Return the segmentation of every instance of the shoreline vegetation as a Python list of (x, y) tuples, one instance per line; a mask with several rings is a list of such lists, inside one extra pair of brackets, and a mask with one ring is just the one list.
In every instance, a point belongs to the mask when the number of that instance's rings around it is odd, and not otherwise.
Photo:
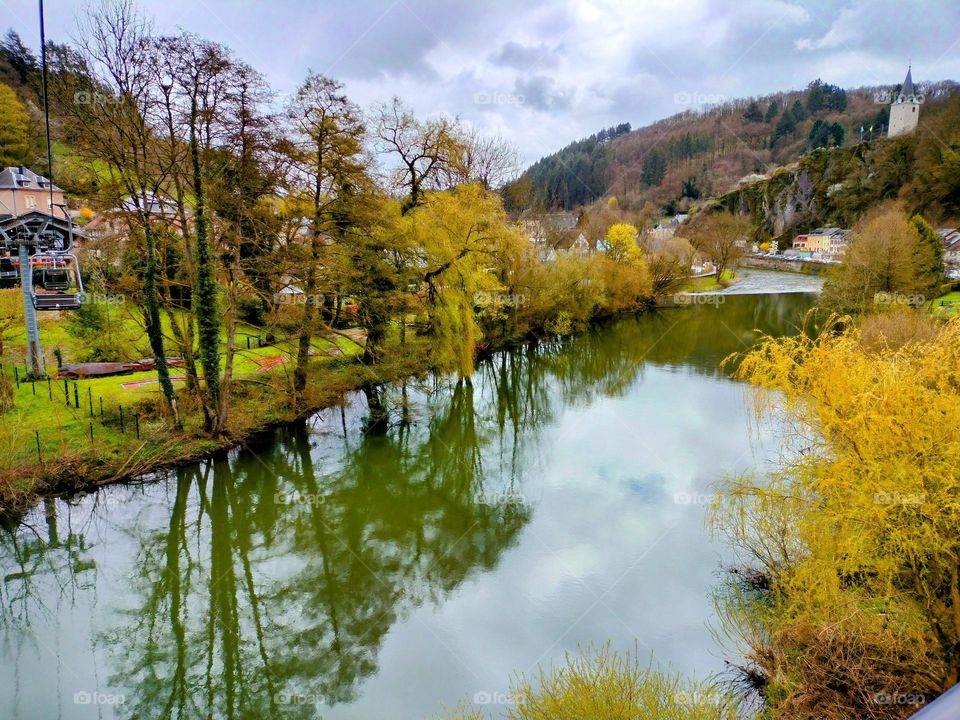
[[(366, 391), (373, 380), (377, 387), (416, 380), (437, 372), (456, 377), (457, 372), (430, 364), (430, 338), (406, 338), (403, 352), (395, 352), (391, 361), (372, 368), (363, 364), (364, 337), (342, 341), (334, 335), (313, 343), (314, 367), (297, 405), (292, 402), (290, 356), (295, 347), (289, 342), (276, 342), (256, 348), (265, 331), (248, 326), (249, 337), (256, 337), (254, 350), (240, 353), (252, 366), (235, 377), (234, 412), (224, 432), (212, 437), (196, 417), (184, 414), (185, 423), (177, 429), (159, 409), (162, 401), (153, 371), (103, 378), (29, 381), (23, 368), (2, 371), (12, 407), (7, 416), (17, 420), (0, 431), (0, 440), (6, 448), (0, 476), (0, 515), (15, 515), (43, 498), (90, 490), (109, 484), (126, 482), (223, 453), (246, 444), (258, 435), (287, 424), (302, 422), (322, 410), (341, 405), (348, 394)], [(624, 315), (645, 313), (653, 309), (651, 300), (643, 299), (642, 305), (630, 310), (593, 314), (562, 333), (554, 332), (548, 337), (557, 338)], [(545, 337), (542, 328), (535, 328), (522, 337), (504, 338), (496, 343), (486, 343), (473, 349), (476, 359)], [(138, 332), (129, 318), (113, 319), (118, 334)], [(62, 335), (56, 352), (70, 343), (69, 334)], [(0, 301), (9, 300), (10, 291), (0, 291)], [(33, 430), (42, 422), (48, 423), (46, 431)], [(52, 319), (44, 327), (64, 322)], [(349, 329), (342, 336), (357, 338)], [(393, 327), (391, 334), (399, 338), (400, 331)], [(15, 345), (11, 351), (26, 350)]]
[[(568, 668), (518, 680), (510, 718), (702, 717), (727, 720), (746, 708), (770, 720), (901, 720), (955, 684), (960, 674), (960, 325), (938, 228), (960, 218), (960, 98), (944, 102), (926, 132), (812, 152), (727, 196), (704, 199), (691, 176), (680, 199), (690, 215), (663, 233), (663, 206), (598, 193), (576, 218), (552, 226), (528, 177), (517, 180), (518, 154), (500, 137), (486, 137), (454, 116), (419, 117), (400, 97), (360, 109), (337, 80), (310, 71), (281, 107), (264, 76), (225, 46), (188, 33), (158, 35), (130, 1), (94, 5), (81, 21), (74, 47), (52, 45), (42, 96), (58, 140), (46, 173), (64, 189), (88, 238), (77, 253), (87, 296), (75, 311), (40, 323), (45, 365), (146, 360), (156, 370), (127, 376), (50, 381), (35, 362), (27, 373), (21, 291), (0, 289), (0, 518), (14, 521), (39, 498), (131, 479), (229, 450), (276, 426), (302, 420), (358, 391), (366, 400), (365, 432), (385, 434), (396, 417), (386, 386), (434, 374), (470, 385), (478, 358), (518, 343), (572, 336), (608, 319), (652, 310), (660, 300), (725, 287), (752, 241), (791, 241), (783, 209), (804, 206), (802, 226), (816, 227), (825, 218), (853, 229), (841, 264), (831, 267), (816, 310), (830, 317), (816, 333), (764, 338), (722, 368), (756, 389), (758, 418), (772, 412), (790, 428), (780, 463), (761, 477), (719, 478), (711, 527), (745, 558), (716, 591), (720, 636), (736, 646), (731, 680), (703, 686), (601, 648), (568, 660)], [(37, 60), (23, 47), (15, 113), (24, 117), (19, 154), (4, 165), (44, 167), (29, 138), (39, 137)], [(717, 276), (690, 280), (690, 267), (710, 263)], [(658, 185), (665, 177), (662, 156), (645, 175)], [(843, 93), (838, 87), (810, 85), (817, 95)], [(456, 718), (480, 718), (478, 709), (464, 706)]]
[[(17, 421), (0, 432), (0, 446), (5, 447), (4, 460), (0, 462), (0, 516), (14, 516), (43, 498), (94, 490), (105, 485), (126, 482), (228, 452), (277, 427), (302, 422), (322, 410), (341, 405), (348, 394), (362, 392), (370, 387), (401, 383), (438, 373), (456, 376), (456, 371), (430, 364), (430, 339), (406, 336), (400, 353), (398, 322), (392, 322), (390, 335), (395, 346), (391, 362), (372, 367), (363, 364), (366, 333), (360, 328), (348, 328), (311, 341), (312, 372), (297, 405), (292, 402), (291, 357), (297, 348), (290, 340), (276, 341), (268, 329), (247, 325), (239, 326), (240, 335), (254, 339), (252, 349), (238, 350), (238, 358), (251, 363), (236, 372), (231, 421), (218, 436), (209, 434), (197, 418), (185, 413), (181, 427), (175, 427), (164, 413), (155, 372), (141, 372), (104, 378), (53, 379), (31, 383), (24, 367), (0, 372), (11, 406), (7, 416)], [(648, 293), (632, 300), (629, 307), (611, 311), (599, 309), (560, 328), (530, 327), (525, 333), (474, 346), (475, 361), (521, 344), (562, 337), (623, 316), (684, 307), (684, 302), (660, 305)], [(89, 329), (75, 319), (55, 318), (40, 325), (56, 342), (54, 353), (79, 355)], [(131, 344), (144, 331), (140, 319), (115, 308), (106, 311), (111, 343)], [(724, 289), (738, 283), (740, 276), (727, 269), (721, 282), (715, 276), (677, 279), (675, 297)], [(6, 330), (8, 356), (23, 357), (27, 351), (21, 341), (22, 325), (10, 324)], [(0, 290), (0, 306), (13, 317), (18, 314), (19, 290)], [(634, 269), (641, 279), (647, 271), (642, 263)], [(173, 375), (179, 385), (185, 378)], [(274, 341), (262, 344), (264, 336)]]

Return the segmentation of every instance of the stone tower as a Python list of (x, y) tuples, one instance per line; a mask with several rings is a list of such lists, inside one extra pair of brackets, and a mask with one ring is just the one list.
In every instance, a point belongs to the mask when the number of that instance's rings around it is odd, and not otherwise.
[(891, 103), (890, 110), (888, 137), (893, 137), (912, 132), (917, 126), (919, 118), (919, 110), (922, 97), (917, 93), (912, 78), (912, 68), (909, 68), (901, 90)]

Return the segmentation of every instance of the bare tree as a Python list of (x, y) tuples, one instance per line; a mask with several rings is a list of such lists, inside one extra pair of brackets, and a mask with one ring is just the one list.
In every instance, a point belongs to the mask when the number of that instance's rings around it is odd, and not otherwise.
[(101, 201), (106, 208), (121, 211), (131, 235), (141, 231), (145, 241), (145, 261), (143, 285), (145, 325), (163, 393), (178, 423), (176, 396), (169, 373), (161, 326), (157, 280), (158, 270), (155, 225), (158, 221), (153, 201), (166, 181), (171, 168), (158, 151), (157, 137), (149, 121), (150, 114), (157, 101), (152, 62), (150, 25), (136, 11), (131, 0), (114, 0), (92, 8), (81, 24), (79, 46), (88, 60), (89, 77), (97, 92), (79, 91), (70, 96), (71, 87), (59, 87), (65, 113), (73, 127), (77, 150), (89, 161), (104, 165), (108, 179), (101, 183)]
[(461, 153), (457, 163), (452, 168), (456, 171), (453, 176), (461, 182), (479, 181), (487, 190), (498, 189), (516, 177), (521, 169), (519, 155), (516, 149), (501, 136), (484, 136), (475, 129), (460, 132)]
[(394, 174), (394, 185), (405, 190), (408, 196), (403, 206), (404, 213), (419, 205), (425, 190), (439, 187), (452, 176), (463, 175), (462, 163), (464, 147), (457, 121), (446, 118), (424, 121), (415, 117), (412, 111), (397, 97), (376, 109), (375, 134), (380, 151), (395, 156), (400, 166)]
[(751, 239), (752, 225), (748, 217), (722, 212), (705, 212), (690, 220), (683, 228), (683, 237), (687, 238), (695, 249), (712, 261), (716, 269), (718, 281), (722, 281), (727, 270), (733, 268), (745, 252)]

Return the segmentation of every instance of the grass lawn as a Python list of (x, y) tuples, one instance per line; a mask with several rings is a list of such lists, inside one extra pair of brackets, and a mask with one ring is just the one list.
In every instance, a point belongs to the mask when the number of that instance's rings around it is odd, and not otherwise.
[[(0, 483), (5, 495), (14, 497), (33, 488), (38, 477), (60, 476), (62, 483), (70, 485), (70, 473), (96, 475), (98, 466), (106, 474), (153, 465), (165, 459), (199, 454), (223, 443), (202, 436), (197, 409), (185, 408), (183, 432), (174, 430), (167, 419), (157, 418), (149, 409), (159, 406), (161, 399), (155, 371), (108, 377), (63, 381), (13, 382), (13, 407), (5, 413), (0, 431)], [(265, 341), (267, 330), (241, 323), (237, 330), (231, 434), (239, 436), (251, 428), (288, 417), (291, 409), (285, 399), (296, 351), (296, 340), (281, 340), (258, 347), (258, 337)], [(363, 332), (355, 328), (314, 340), (311, 348), (317, 366), (316, 403), (323, 403), (330, 393), (344, 391), (354, 385), (355, 364), (341, 362), (362, 353)], [(40, 314), (40, 334), (48, 373), (53, 374), (58, 366), (53, 351), (59, 348), (65, 366), (83, 361), (88, 350), (83, 341), (68, 331), (69, 312)], [(123, 308), (111, 308), (111, 327), (124, 354), (115, 360), (132, 360), (151, 356), (140, 316)], [(26, 334), (22, 319), (4, 333), (3, 373), (10, 378), (25, 378)], [(171, 376), (183, 378), (185, 370), (171, 366)], [(19, 300), (19, 290), (0, 290), (0, 294), (14, 293)], [(173, 384), (181, 389), (185, 383), (180, 378)], [(167, 342), (170, 354), (174, 354), (172, 340)]]
[(930, 305), (933, 313), (939, 316), (951, 316), (960, 312), (960, 291), (955, 291), (942, 296), (932, 301)]
[(726, 284), (721, 284), (718, 280), (717, 275), (713, 275), (705, 277), (692, 278), (685, 287), (683, 292), (697, 293), (704, 292), (712, 292), (722, 289), (731, 283), (736, 278), (731, 270), (725, 270), (723, 274), (723, 282)]

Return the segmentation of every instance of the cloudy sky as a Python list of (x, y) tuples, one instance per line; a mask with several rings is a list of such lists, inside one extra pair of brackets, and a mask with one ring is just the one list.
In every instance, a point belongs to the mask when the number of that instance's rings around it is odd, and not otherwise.
[[(292, 91), (308, 67), (343, 81), (353, 99), (366, 108), (397, 93), (422, 114), (447, 113), (509, 138), (529, 161), (601, 128), (628, 120), (636, 128), (694, 105), (800, 87), (816, 77), (847, 87), (900, 82), (910, 60), (917, 80), (960, 79), (960, 2), (954, 0), (379, 0), (142, 0), (141, 6), (162, 32), (183, 28), (226, 44), (265, 74), (280, 92)], [(70, 38), (86, 0), (47, 1), (47, 35), (56, 42)], [(31, 0), (0, 0), (3, 23), (14, 27), (33, 47), (37, 47), (36, 3)]]

